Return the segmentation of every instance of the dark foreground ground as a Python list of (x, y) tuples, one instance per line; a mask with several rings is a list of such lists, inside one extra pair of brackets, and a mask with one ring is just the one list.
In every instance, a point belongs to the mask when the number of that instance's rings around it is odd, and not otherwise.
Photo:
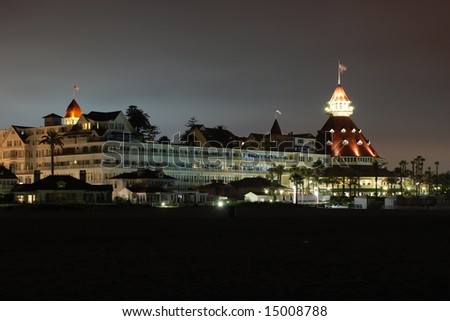
[(246, 206), (238, 208), (234, 219), (228, 216), (227, 211), (206, 207), (182, 209), (123, 208), (51, 209), (0, 209), (0, 300), (450, 300), (450, 212), (437, 210), (390, 211), (332, 210), (274, 206)]

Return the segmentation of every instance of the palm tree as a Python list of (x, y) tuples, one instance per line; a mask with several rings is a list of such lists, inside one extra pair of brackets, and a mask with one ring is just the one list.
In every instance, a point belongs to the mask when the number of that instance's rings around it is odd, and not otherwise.
[(301, 169), (301, 173), (307, 183), (306, 190), (306, 194), (309, 195), (311, 194), (311, 187), (310, 185), (311, 177), (313, 177), (315, 171), (313, 168), (309, 167), (305, 167)]
[(401, 160), (399, 163), (400, 167), (399, 169), (400, 183), (401, 195), (403, 195), (403, 178), (405, 177), (406, 171), (406, 167), (408, 164), (409, 163), (405, 160)]
[(417, 174), (423, 174), (423, 166), (426, 159), (419, 155), (414, 159), (416, 164), (416, 170)]
[(378, 161), (379, 160), (374, 160), (372, 164), (373, 166), (375, 177), (375, 197), (378, 197), (378, 179), (379, 171), (382, 167), (383, 165), (384, 164)]
[(439, 165), (440, 164), (439, 161), (437, 161), (433, 164), (435, 164), (435, 189), (437, 188), (438, 177), (438, 173)]
[(340, 187), (337, 185), (339, 185), (341, 181), (340, 177), (335, 176), (331, 176), (330, 178), (331, 190), (331, 195), (335, 195), (333, 194), (337, 191), (335, 191), (335, 186), (336, 184), (338, 189)]
[(386, 182), (387, 182), (389, 187), (388, 192), (390, 196), (394, 194), (395, 194), (395, 190), (394, 185), (398, 183), (398, 178), (395, 176), (391, 176), (386, 178)]
[(436, 177), (438, 175), (438, 171), (439, 165), (440, 164), (439, 161), (437, 161), (434, 163), (436, 167), (436, 173), (435, 171)]
[(54, 131), (55, 130), (51, 129), (47, 132), (47, 135), (42, 136), (40, 141), (39, 144), (46, 144), (50, 145), (51, 165), (51, 175), (54, 175), (54, 155), (55, 147), (60, 145), (61, 149), (64, 145), (63, 140), (63, 135)]
[(312, 176), (313, 174), (313, 180), (316, 184), (318, 190), (319, 187), (319, 183), (324, 174), (325, 170), (325, 165), (321, 159), (319, 159), (312, 164), (313, 171)]
[(273, 167), (268, 169), (269, 173), (272, 175), (276, 175), (276, 177), (279, 185), (280, 183), (281, 185), (281, 180), (282, 176), (285, 171), (285, 169), (284, 165), (277, 165), (273, 164)]
[(303, 196), (303, 182), (304, 178), (297, 170), (296, 172), (292, 172), (289, 179), (293, 182), (296, 188), (296, 204), (298, 204), (299, 185), (301, 185), (302, 187), (302, 194)]
[(425, 160), (426, 159), (421, 156), (421, 154), (414, 159), (415, 167), (416, 165), (415, 172), (415, 179), (416, 191), (416, 195), (420, 195), (420, 187), (422, 179), (423, 169), (423, 167)]
[(426, 172), (425, 173), (426, 181), (428, 185), (428, 195), (431, 195), (432, 188), (433, 182), (433, 173), (431, 169), (431, 167), (428, 167)]
[(302, 189), (302, 196), (304, 193), (304, 181), (303, 168), (299, 168), (296, 164), (289, 169), (290, 175), (289, 179), (294, 185), (296, 189), (296, 204), (298, 204), (299, 185), (301, 185)]

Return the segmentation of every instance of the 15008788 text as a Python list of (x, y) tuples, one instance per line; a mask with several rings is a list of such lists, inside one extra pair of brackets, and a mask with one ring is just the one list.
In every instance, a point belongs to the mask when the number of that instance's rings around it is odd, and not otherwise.
[(312, 317), (327, 316), (327, 306), (265, 306), (265, 316), (293, 316), (308, 317)]

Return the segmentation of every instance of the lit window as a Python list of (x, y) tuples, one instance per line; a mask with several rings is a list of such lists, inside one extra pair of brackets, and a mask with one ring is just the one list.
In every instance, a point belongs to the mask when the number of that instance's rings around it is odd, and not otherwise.
[(346, 131), (345, 127), (344, 129), (343, 127), (341, 130), (341, 133), (345, 133)]
[(362, 141), (360, 139), (357, 143), (357, 145), (362, 145)]
[(354, 127), (352, 130), (352, 133), (355, 133), (356, 131), (356, 129)]

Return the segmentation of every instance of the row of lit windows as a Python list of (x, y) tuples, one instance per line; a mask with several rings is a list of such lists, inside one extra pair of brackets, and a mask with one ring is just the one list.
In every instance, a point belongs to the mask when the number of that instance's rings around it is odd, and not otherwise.
[(337, 157), (336, 160), (338, 162), (357, 163), (357, 162), (366, 163), (371, 163), (373, 162), (373, 158), (371, 157)]

